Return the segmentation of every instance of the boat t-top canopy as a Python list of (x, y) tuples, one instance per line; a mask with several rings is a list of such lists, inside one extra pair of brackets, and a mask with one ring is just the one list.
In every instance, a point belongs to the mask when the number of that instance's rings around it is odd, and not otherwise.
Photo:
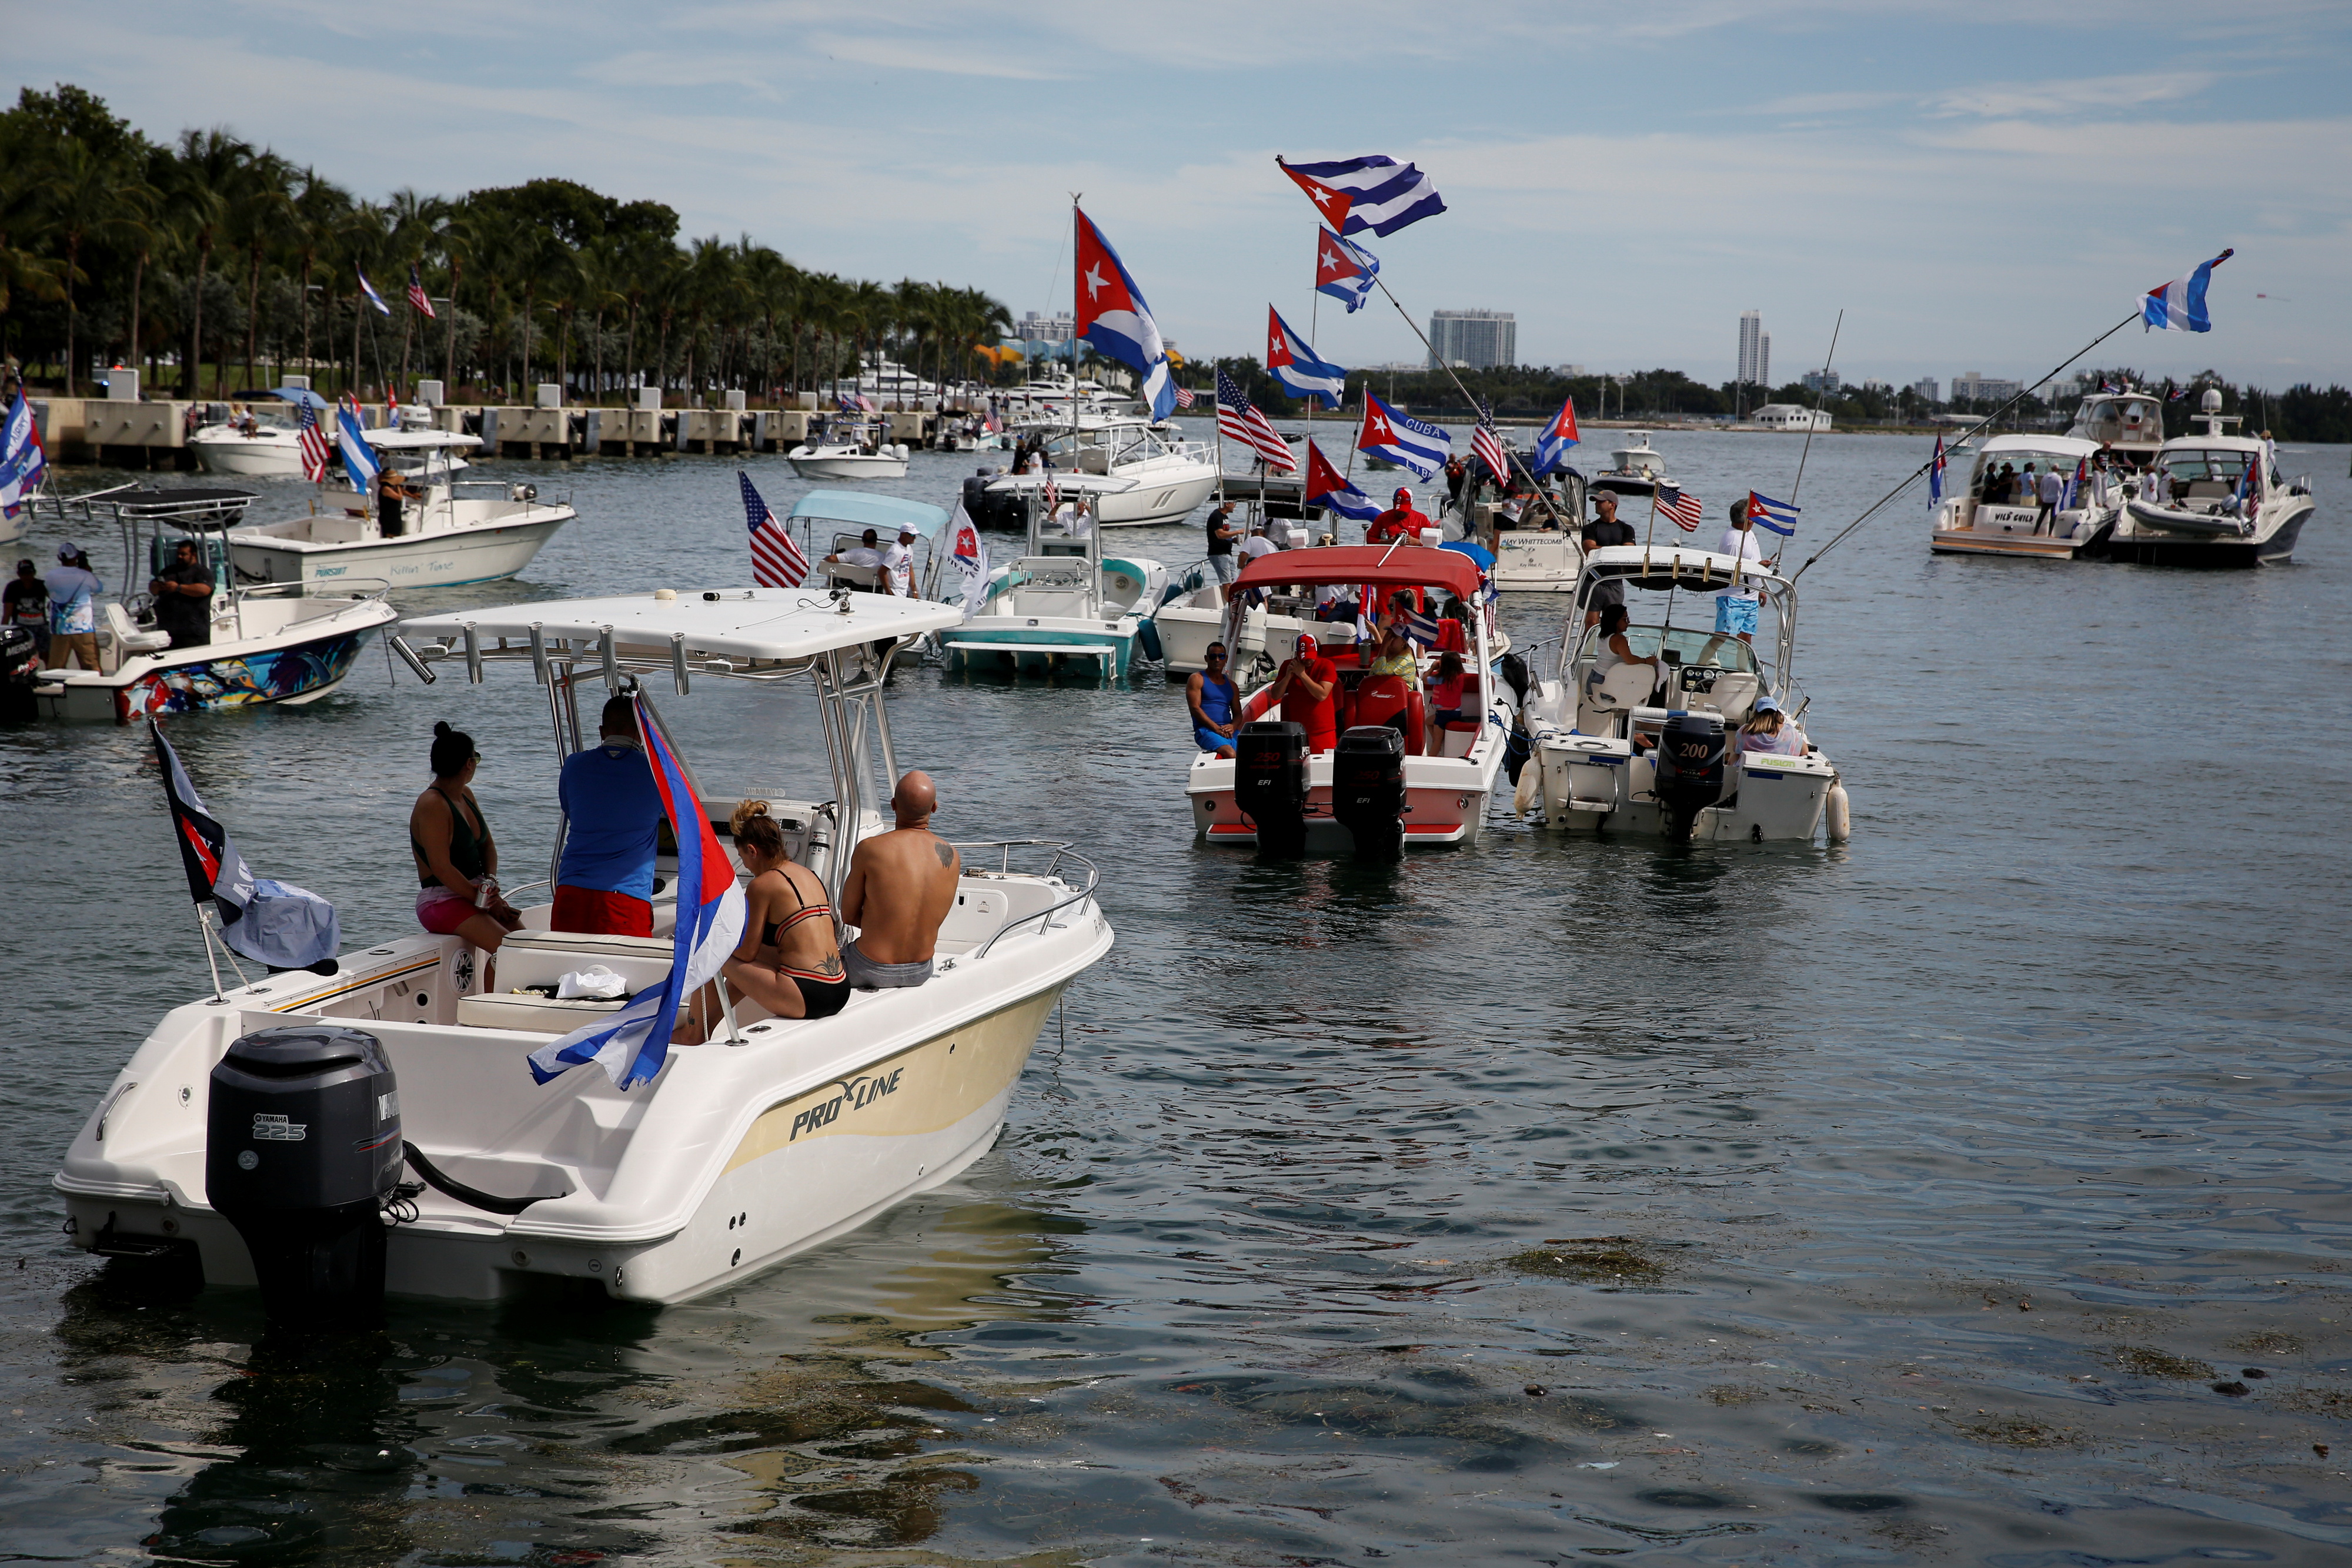
[(371, 446), (394, 452), (459, 450), (470, 450), (483, 445), (482, 438), (475, 435), (436, 430), (404, 430), (389, 427), (364, 428), (358, 433)]
[(791, 508), (790, 519), (816, 519), (873, 528), (891, 538), (903, 527), (926, 538), (935, 538), (949, 521), (950, 512), (937, 505), (895, 497), (821, 488), (806, 494)]
[(1717, 592), (1731, 585), (1736, 574), (1740, 583), (1776, 595), (1790, 591), (1790, 580), (1758, 562), (1712, 551), (1653, 544), (1604, 547), (1587, 553), (1582, 572), (1588, 578), (1605, 579), (1653, 591)]
[(986, 487), (987, 491), (1012, 494), (1041, 493), (1050, 487), (1062, 497), (1080, 495), (1094, 496), (1118, 494), (1136, 488), (1140, 482), (1133, 477), (1120, 477), (1060, 471), (1043, 473), (1003, 475), (992, 479)]
[(1242, 569), (1234, 585), (1236, 590), (1295, 584), (1364, 584), (1381, 588), (1437, 587), (1467, 602), (1481, 591), (1480, 573), (1474, 560), (1455, 551), (1402, 542), (1391, 545), (1329, 547), (1278, 551), (1255, 558)]
[(2025, 454), (2040, 456), (2053, 455), (2071, 459), (2086, 460), (2096, 455), (2102, 450), (2100, 443), (2077, 437), (2052, 434), (2007, 434), (1993, 436), (1984, 442), (1979, 449), (1985, 457), (1991, 458)]

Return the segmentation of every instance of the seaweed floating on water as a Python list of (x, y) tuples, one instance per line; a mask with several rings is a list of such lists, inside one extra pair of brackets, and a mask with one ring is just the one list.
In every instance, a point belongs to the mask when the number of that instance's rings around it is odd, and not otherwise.
[(1547, 1242), (1502, 1260), (1505, 1265), (1517, 1271), (1603, 1284), (1654, 1284), (1665, 1279), (1667, 1267), (1646, 1251), (1647, 1244), (1633, 1237), (1614, 1236), (1570, 1239)]
[(2204, 1381), (2215, 1377), (2214, 1368), (2204, 1361), (2173, 1354), (2153, 1347), (2117, 1345), (2105, 1352), (2105, 1359), (2121, 1369), (2142, 1376), (2182, 1380)]

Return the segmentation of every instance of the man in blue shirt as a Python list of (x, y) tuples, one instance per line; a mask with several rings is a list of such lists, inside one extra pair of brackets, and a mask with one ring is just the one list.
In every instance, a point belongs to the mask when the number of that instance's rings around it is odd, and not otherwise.
[(605, 703), (600, 721), (600, 745), (565, 759), (558, 793), (567, 818), (566, 837), (556, 879), (551, 925), (556, 930), (594, 934), (652, 936), (652, 895), (658, 827), (666, 813), (637, 733), (633, 703), (625, 695), (614, 695)]

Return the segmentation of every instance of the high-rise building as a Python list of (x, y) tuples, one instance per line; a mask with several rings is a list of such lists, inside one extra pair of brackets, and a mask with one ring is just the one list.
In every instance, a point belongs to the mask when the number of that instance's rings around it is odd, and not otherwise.
[(1761, 328), (1760, 310), (1748, 310), (1740, 317), (1738, 381), (1768, 387), (1771, 384), (1769, 374), (1769, 335)]
[(1805, 372), (1801, 379), (1803, 386), (1809, 391), (1832, 394), (1838, 393), (1842, 389), (1842, 377), (1832, 368), (1824, 369)]
[(1934, 376), (1926, 376), (1914, 382), (1909, 389), (1919, 401), (1930, 404), (1941, 402), (1939, 382)]
[(1951, 389), (1953, 402), (1973, 403), (2003, 402), (2016, 396), (2023, 388), (2020, 381), (1984, 377), (1973, 370), (1953, 378)]
[(1066, 311), (1048, 318), (1034, 310), (1027, 312), (1016, 329), (1024, 340), (1031, 341), (1069, 341), (1075, 338), (1075, 318)]
[(1430, 321), (1431, 369), (1445, 365), (1480, 369), (1516, 366), (1516, 313), (1484, 310), (1433, 311)]

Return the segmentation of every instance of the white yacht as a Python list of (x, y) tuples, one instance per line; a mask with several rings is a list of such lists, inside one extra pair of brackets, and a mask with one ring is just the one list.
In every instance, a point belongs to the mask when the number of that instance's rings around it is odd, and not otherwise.
[(1130, 486), (1100, 497), (1100, 522), (1107, 527), (1139, 526), (1179, 521), (1191, 515), (1217, 486), (1220, 476), (1214, 444), (1187, 440), (1171, 426), (1154, 425), (1140, 416), (1083, 413), (1074, 417), (1066, 413), (1060, 416), (1019, 423), (1013, 432), (1016, 446), (1041, 447), (1056, 472), (1105, 476), (1132, 481)]
[[(1622, 587), (1630, 619), (1624, 636), (1634, 654), (1656, 657), (1660, 664), (1618, 662), (1576, 613), (1563, 626), (1558, 671), (1527, 699), (1522, 724), (1533, 745), (1533, 758), (1517, 781), (1517, 804), (1550, 827), (1599, 833), (1655, 834), (1684, 841), (1811, 841), (1826, 827), (1832, 841), (1848, 836), (1847, 799), (1835, 765), (1816, 747), (1769, 751), (1743, 749), (1740, 728), (1769, 696), (1801, 735), (1810, 706), (1791, 674), (1796, 646), (1796, 591), (1778, 572), (1713, 551), (1662, 544), (1609, 547), (1590, 552), (1582, 574)], [(1736, 579), (1761, 595), (1759, 639), (1770, 638), (1769, 660), (1740, 640), (1711, 634), (1714, 596)], [(1671, 617), (1678, 603), (1706, 624), (1675, 627)]]
[(841, 479), (901, 478), (908, 473), (908, 449), (905, 444), (889, 442), (884, 422), (836, 419), (813, 434), (786, 455), (796, 474), (803, 478)]
[(1026, 517), (1025, 552), (992, 570), (975, 613), (940, 635), (941, 650), (950, 673), (1054, 674), (1074, 668), (1093, 681), (1108, 681), (1126, 676), (1133, 663), (1146, 612), (1157, 602), (1168, 579), (1165, 567), (1156, 559), (1137, 556), (1106, 557), (1095, 508), (1131, 489), (1133, 480), (1085, 476), (998, 476), (986, 486), (992, 495), (1013, 497)]
[[(203, 426), (189, 436), (186, 444), (204, 471), (250, 477), (300, 476), (303, 471), (299, 426), (282, 411), (248, 408), (225, 423)], [(404, 422), (402, 425), (362, 429), (361, 435), (387, 462), (404, 472), (422, 468), (429, 458), (437, 458), (439, 466), (455, 472), (469, 465), (458, 454), (480, 447), (480, 437), (433, 431), (428, 424)], [(321, 410), (322, 423), (334, 418), (332, 410)], [(330, 468), (340, 469), (340, 462), (330, 454)]]
[[(1986, 438), (1967, 479), (1934, 507), (1929, 547), (1937, 553), (1994, 555), (2072, 560), (2098, 553), (2116, 523), (2125, 479), (2092, 467), (2101, 450), (2099, 443), (2076, 437), (2038, 434), (2000, 434)], [(2019, 487), (2012, 497), (2007, 486), (2030, 469), (2037, 475), (2057, 469), (2064, 477), (2076, 474), (2079, 465), (2085, 477), (2069, 504), (2063, 503), (2045, 517), (2038, 503)]]
[(2110, 559), (2142, 564), (2195, 566), (2251, 566), (2291, 561), (2302, 529), (2316, 509), (2308, 476), (2286, 477), (2279, 468), (2277, 449), (2269, 440), (2225, 433), (2240, 418), (2221, 415), (2221, 392), (2208, 389), (2198, 417), (2205, 430), (2168, 440), (2158, 449), (2144, 481), (2145, 490), (2127, 500), (2105, 546)]
[(2122, 462), (2135, 468), (2147, 467), (2164, 440), (2163, 403), (2158, 394), (2127, 385), (2116, 390), (2104, 389), (2084, 396), (2066, 435), (2109, 449), (2111, 463)]
[(522, 570), (562, 527), (577, 517), (571, 505), (540, 500), (535, 484), (457, 479), (448, 465), (452, 454), (478, 438), (436, 431), (386, 432), (381, 450), (409, 459), (401, 465), (419, 496), (391, 513), (369, 497), (342, 497), (343, 504), (268, 523), (243, 525), (228, 535), (236, 570), (246, 581), (314, 584), (373, 581), (397, 589), (453, 586), (504, 580)]
[[(671, 1044), (651, 1080), (625, 1091), (593, 1063), (535, 1084), (530, 1056), (667, 979), (679, 962), (677, 858), (663, 855), (653, 938), (551, 931), (549, 904), (531, 907), (489, 964), (458, 937), (402, 929), (308, 970), (289, 970), (186, 1001), (165, 1013), (93, 1108), (56, 1176), (73, 1243), (100, 1255), (187, 1258), (216, 1286), (264, 1285), (264, 1301), (364, 1309), (366, 1290), (484, 1302), (550, 1281), (639, 1303), (678, 1303), (740, 1282), (959, 1175), (995, 1142), (1026, 1061), (1062, 992), (1111, 947), (1091, 867), (1063, 842), (962, 843), (963, 876), (939, 939), (936, 974), (917, 988), (856, 992), (835, 1017), (788, 1020), (740, 1000), (707, 1044)], [(394, 645), (418, 669), (545, 684), (559, 758), (580, 747), (608, 690), (646, 694), (648, 727), (666, 737), (647, 688), (684, 694), (719, 681), (813, 692), (814, 719), (776, 741), (776, 766), (830, 758), (828, 800), (772, 803), (792, 853), (838, 895), (853, 848), (907, 758), (894, 751), (879, 677), (849, 674), (858, 646), (952, 626), (953, 607), (882, 595), (730, 589), (532, 602), (411, 621)], [(734, 797), (703, 794), (689, 778), (668, 796), (680, 826), (725, 831)], [(625, 994), (612, 1000), (559, 998), (562, 977), (598, 968), (618, 977)], [(284, 1206), (276, 1222), (215, 1198), (247, 1191), (253, 1171), (279, 1178), (261, 1195)], [(252, 1105), (318, 1083), (290, 1118)], [(238, 1074), (244, 1061), (268, 1061), (267, 1075)]]

